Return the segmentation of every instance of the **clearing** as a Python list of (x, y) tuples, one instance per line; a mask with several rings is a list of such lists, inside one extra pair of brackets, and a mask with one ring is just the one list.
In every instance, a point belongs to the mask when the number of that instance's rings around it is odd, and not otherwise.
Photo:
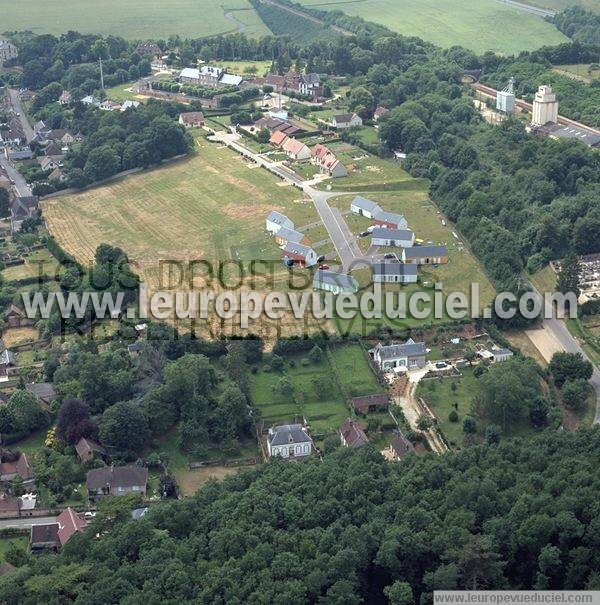
[(231, 0), (224, 6), (211, 0), (172, 0), (165, 2), (154, 0), (132, 0), (125, 2), (118, 0), (61, 0), (57, 3), (49, 3), (42, 0), (29, 0), (25, 2), (15, 2), (11, 0), (0, 0), (0, 11), (3, 31), (30, 30), (37, 34), (47, 33), (63, 34), (70, 30), (86, 33), (110, 34), (130, 39), (155, 39), (177, 34), (183, 37), (197, 38), (241, 31), (248, 36), (269, 35), (271, 33), (247, 0)]
[(489, 50), (503, 54), (514, 54), (524, 50), (532, 50), (546, 45), (551, 46), (565, 42), (569, 39), (558, 31), (553, 25), (534, 15), (523, 12), (495, 0), (353, 0), (338, 2), (323, 0), (300, 0), (301, 4), (313, 6), (321, 10), (340, 10), (350, 15), (356, 15), (385, 26), (404, 35), (417, 36), (443, 47), (461, 45), (480, 53)]

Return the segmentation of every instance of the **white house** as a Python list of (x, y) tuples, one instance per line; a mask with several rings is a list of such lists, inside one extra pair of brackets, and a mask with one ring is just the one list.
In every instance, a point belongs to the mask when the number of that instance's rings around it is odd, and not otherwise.
[(305, 429), (299, 424), (286, 425), (276, 426), (269, 429), (267, 441), (267, 445), (269, 457), (276, 456), (280, 456), (284, 458), (303, 457), (310, 456), (313, 450), (313, 441)]
[(425, 264), (446, 264), (448, 261), (448, 251), (446, 246), (415, 246), (411, 248), (404, 248), (402, 251), (402, 260), (404, 263)]
[(300, 243), (293, 243), (289, 242), (282, 248), (284, 259), (291, 260), (300, 266), (307, 267), (315, 266), (318, 257), (315, 251), (310, 247)]
[(355, 113), (344, 114), (334, 115), (332, 119), (332, 126), (338, 130), (348, 129), (354, 127), (359, 127), (363, 125), (362, 119)]
[(344, 292), (355, 293), (359, 290), (359, 285), (356, 279), (350, 275), (338, 273), (328, 270), (320, 269), (315, 272), (313, 283), (313, 288), (330, 292), (337, 294)]
[(418, 269), (416, 264), (410, 264), (383, 262), (372, 264), (372, 278), (374, 283), (399, 283), (404, 284), (413, 283), (417, 283), (418, 279)]
[(415, 236), (414, 231), (401, 229), (374, 228), (372, 232), (372, 245), (379, 246), (395, 246), (407, 248), (414, 246)]
[(350, 208), (352, 213), (363, 216), (367, 218), (374, 219), (376, 215), (382, 212), (382, 208), (375, 202), (366, 198), (360, 196), (356, 196), (353, 200)]
[(272, 234), (277, 234), (281, 228), (285, 227), (285, 228), (290, 230), (294, 230), (295, 226), (293, 222), (286, 216), (276, 211), (272, 211), (266, 218), (266, 231)]
[(374, 361), (382, 371), (390, 371), (397, 368), (409, 370), (424, 367), (426, 364), (426, 350), (424, 342), (419, 342), (409, 339), (405, 344), (399, 344), (383, 345), (380, 343), (371, 351)]

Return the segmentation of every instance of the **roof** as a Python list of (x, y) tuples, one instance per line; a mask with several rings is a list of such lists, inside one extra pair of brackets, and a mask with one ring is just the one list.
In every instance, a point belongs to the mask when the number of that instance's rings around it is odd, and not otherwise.
[(374, 116), (378, 118), (386, 115), (390, 113), (390, 109), (380, 106), (378, 106), (374, 112)]
[(375, 238), (389, 239), (400, 240), (410, 240), (414, 237), (414, 233), (412, 230), (398, 229), (375, 228), (372, 232), (372, 237)]
[(403, 251), (403, 255), (409, 258), (438, 257), (447, 256), (448, 251), (446, 246), (414, 246), (416, 247), (406, 248)]
[(33, 383), (25, 385), (26, 390), (36, 396), (37, 398), (45, 400), (50, 400), (56, 397), (56, 392), (52, 383), (45, 382), (43, 383)]
[(221, 84), (235, 86), (239, 86), (243, 79), (241, 76), (226, 73), (221, 76), (220, 82)]
[(299, 257), (306, 258), (310, 253), (314, 253), (314, 250), (308, 246), (298, 243), (288, 242), (283, 249), (286, 253), (294, 255)]
[(276, 131), (271, 135), (270, 142), (271, 144), (275, 145), (279, 145), (283, 144), (286, 140), (287, 139), (287, 135), (282, 131)]
[(569, 125), (555, 125), (557, 126), (541, 128), (543, 131), (547, 132), (549, 136), (559, 138), (577, 139), (583, 142), (590, 147), (595, 147), (600, 145), (600, 135), (593, 131), (582, 127), (577, 127)]
[(404, 216), (396, 213), (381, 211), (375, 217), (375, 221), (387, 222), (397, 224), (406, 224), (406, 220)]
[(74, 534), (83, 530), (86, 526), (85, 521), (79, 517), (71, 507), (67, 507), (57, 518), (58, 530), (58, 538), (61, 545), (64, 545)]
[(59, 528), (58, 523), (50, 523), (52, 524), (34, 525), (31, 527), (30, 538), (30, 543), (32, 544), (43, 543), (41, 544), (50, 543), (54, 543), (58, 545), (59, 542), (58, 537), (58, 530)]
[(125, 100), (121, 107), (121, 111), (125, 111), (128, 109), (133, 108), (137, 108), (140, 104), (140, 102), (131, 100), (127, 99), (129, 100)]
[(286, 222), (289, 221), (291, 222), (289, 218), (286, 216), (276, 211), (271, 211), (267, 217), (267, 221), (274, 223), (278, 225), (282, 225)]
[(81, 437), (75, 447), (77, 453), (80, 457), (86, 454), (88, 451), (97, 452), (101, 454), (106, 454), (106, 451), (103, 447), (91, 440)]
[(352, 200), (351, 205), (370, 212), (376, 209), (381, 210), (380, 206), (375, 202), (369, 199), (365, 198), (361, 196), (357, 196)]
[(389, 405), (389, 398), (387, 394), (374, 394), (366, 396), (356, 397), (351, 399), (354, 409), (360, 409), (365, 407), (374, 406), (385, 406)]
[(305, 236), (304, 234), (299, 232), (295, 230), (283, 227), (277, 232), (277, 237), (284, 239), (289, 243), (299, 243)]
[(180, 115), (181, 120), (186, 124), (195, 124), (204, 122), (204, 116), (203, 112), (182, 112)]
[(133, 343), (128, 345), (127, 346), (128, 352), (137, 352), (142, 351), (144, 347), (144, 343), (140, 341), (137, 341)]
[(391, 444), (391, 448), (398, 457), (402, 457), (415, 450), (412, 444), (404, 435), (399, 429), (395, 434)]
[(382, 359), (392, 359), (406, 356), (410, 357), (417, 356), (424, 356), (426, 353), (425, 342), (416, 342), (411, 339), (409, 339), (405, 344), (378, 345), (379, 355)]
[(112, 488), (115, 487), (130, 487), (143, 485), (147, 485), (148, 475), (148, 468), (135, 465), (116, 467), (111, 465), (97, 469), (88, 470), (86, 482), (88, 489), (96, 490), (106, 487)]
[(199, 79), (200, 73), (199, 69), (193, 68), (184, 68), (180, 73), (180, 78)]
[(359, 285), (356, 279), (350, 275), (338, 273), (327, 270), (320, 269), (314, 272), (313, 287), (317, 287), (322, 284), (337, 286), (345, 290), (349, 290), (355, 292), (359, 289)]
[(8, 349), (6, 349), (1, 353), (0, 354), (0, 365), (4, 365), (6, 366), (10, 365), (14, 365), (16, 360), (14, 353)]
[(345, 113), (347, 114), (342, 114), (334, 115), (333, 118), (336, 123), (340, 122), (342, 123), (349, 122), (358, 114), (354, 113)]
[(311, 150), (311, 156), (314, 157), (321, 158), (331, 153), (331, 152), (328, 147), (319, 143), (314, 146)]
[(209, 76), (218, 77), (223, 73), (223, 69), (215, 66), (205, 65), (201, 68), (200, 72), (202, 75)]
[(372, 269), (373, 275), (380, 275), (385, 276), (389, 275), (406, 276), (418, 276), (418, 267), (414, 264), (408, 264), (393, 262), (380, 262), (378, 263), (372, 263)]
[(308, 150), (308, 147), (302, 142), (294, 138), (287, 138), (282, 146), (285, 151), (293, 154), (297, 154), (303, 151)]
[(20, 317), (24, 317), (26, 316), (25, 311), (21, 309), (17, 306), (15, 304), (11, 303), (5, 313), (5, 316), (13, 315), (17, 315)]
[(499, 355), (507, 355), (512, 356), (513, 352), (509, 349), (505, 348), (496, 348), (491, 351), (494, 356)]
[(368, 439), (362, 427), (355, 421), (351, 419), (349, 419), (344, 422), (340, 428), (340, 432), (344, 439), (344, 440), (349, 447), (356, 448), (360, 447), (368, 443)]
[(268, 439), (271, 446), (275, 446), (311, 442), (312, 444), (312, 440), (301, 424), (293, 424), (291, 425), (284, 425), (273, 427), (269, 430), (269, 434)]

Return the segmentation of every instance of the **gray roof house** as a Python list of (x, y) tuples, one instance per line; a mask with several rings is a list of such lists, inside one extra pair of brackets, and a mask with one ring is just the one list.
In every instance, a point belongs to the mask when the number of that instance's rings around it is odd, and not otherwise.
[(448, 261), (448, 250), (446, 246), (435, 246), (416, 246), (409, 248), (404, 248), (402, 251), (402, 259), (405, 263), (428, 264), (446, 264)]
[(397, 461), (401, 460), (405, 456), (414, 451), (414, 446), (399, 429), (395, 434), (390, 446), (392, 460)]
[(387, 262), (381, 262), (372, 264), (372, 278), (374, 283), (416, 283), (418, 280), (418, 270), (416, 264), (393, 263)]
[(352, 200), (350, 210), (355, 214), (361, 215), (371, 219), (375, 217), (379, 213), (383, 212), (382, 208), (375, 202), (361, 196), (357, 196)]
[(426, 348), (424, 342), (419, 342), (409, 339), (405, 344), (399, 344), (383, 345), (380, 343), (371, 351), (374, 361), (382, 371), (391, 371), (397, 368), (409, 370), (425, 367), (426, 361)]
[(289, 229), (286, 227), (281, 227), (277, 233), (277, 240), (281, 242), (281, 244), (288, 243), (301, 243), (307, 239), (305, 235), (293, 229)]
[(392, 229), (405, 230), (409, 226), (404, 216), (399, 214), (390, 212), (383, 211), (374, 215), (374, 221), (376, 225), (383, 226)]
[(276, 211), (272, 211), (266, 218), (266, 228), (267, 232), (274, 234), (278, 233), (281, 228), (285, 228), (290, 230), (294, 230), (295, 226), (292, 220), (286, 216)]
[(107, 496), (120, 496), (133, 493), (139, 494), (145, 497), (148, 478), (148, 468), (135, 465), (116, 467), (112, 466), (113, 465), (90, 470), (87, 474), (86, 483), (90, 500), (95, 500)]
[(412, 247), (415, 240), (415, 235), (413, 231), (406, 229), (392, 229), (379, 227), (372, 230), (372, 245), (383, 246)]
[(311, 455), (313, 448), (313, 443), (311, 438), (305, 429), (299, 424), (275, 426), (269, 429), (267, 440), (267, 445), (269, 456), (280, 456), (283, 458), (305, 457)]
[(314, 274), (313, 285), (313, 289), (322, 290), (338, 294), (342, 292), (355, 293), (359, 290), (359, 285), (356, 279), (350, 275), (338, 273), (331, 271), (322, 269), (318, 269)]

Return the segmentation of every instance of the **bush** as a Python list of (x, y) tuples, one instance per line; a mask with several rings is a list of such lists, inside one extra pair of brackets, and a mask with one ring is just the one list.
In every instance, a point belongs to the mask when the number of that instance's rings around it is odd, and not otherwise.
[(589, 390), (588, 382), (584, 379), (577, 379), (573, 380), (569, 379), (563, 384), (562, 393), (563, 401), (566, 407), (570, 409), (579, 411), (584, 409), (586, 405), (586, 400)]
[(302, 358), (301, 361), (301, 365), (305, 367), (310, 365), (310, 362), (308, 358)]
[(450, 422), (454, 423), (458, 422), (459, 418), (458, 413), (454, 410), (452, 410), (449, 414), (448, 418)]
[(270, 373), (272, 370), (271, 366), (267, 364), (266, 363), (263, 367), (263, 371), (267, 373)]

